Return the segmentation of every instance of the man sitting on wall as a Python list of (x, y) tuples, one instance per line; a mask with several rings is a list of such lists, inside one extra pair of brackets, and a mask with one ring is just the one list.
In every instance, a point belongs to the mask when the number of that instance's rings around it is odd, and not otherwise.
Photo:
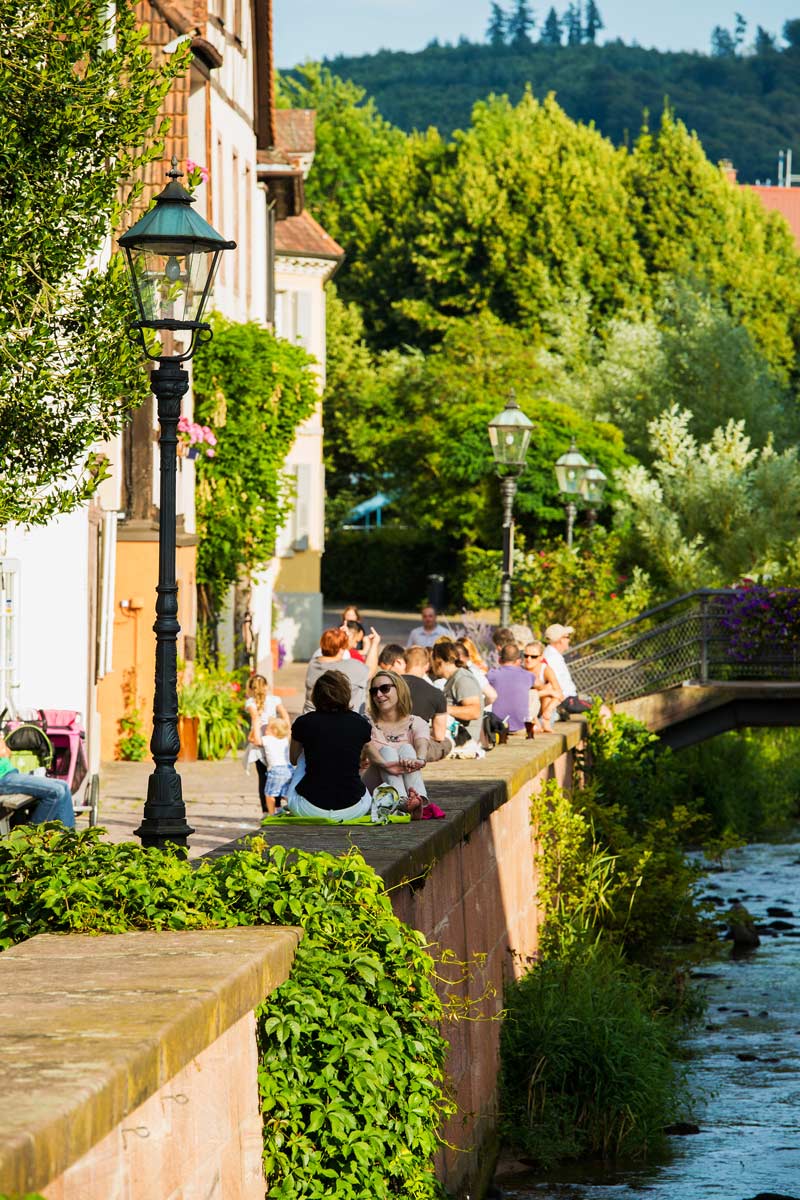
[(72, 797), (68, 784), (64, 781), (19, 771), (13, 764), (10, 757), (11, 753), (2, 735), (0, 735), (0, 799), (4, 795), (23, 794), (35, 799), (36, 803), (30, 813), (29, 822), (34, 824), (49, 821), (60, 821), (66, 826), (74, 828), (75, 820)]
[[(544, 637), (548, 644), (544, 652), (544, 660), (552, 669), (564, 698), (558, 706), (558, 715), (566, 719), (570, 717), (583, 715), (592, 708), (595, 699), (591, 696), (579, 695), (568, 666), (564, 657), (569, 648), (570, 638), (574, 631), (573, 627), (555, 624), (545, 630)], [(600, 711), (601, 717), (611, 717), (611, 711), (606, 705), (602, 705)]]
[(437, 761), (448, 756), (453, 748), (453, 743), (447, 735), (448, 717), (446, 700), (443, 691), (435, 687), (426, 677), (429, 669), (429, 652), (423, 648), (417, 646), (408, 648), (405, 652), (405, 670), (404, 679), (409, 688), (412, 702), (412, 714), (428, 721), (431, 732), (431, 739), (428, 744), (427, 761)]
[(490, 669), (487, 679), (497, 693), (492, 711), (499, 720), (505, 722), (511, 735), (524, 735), (530, 718), (531, 692), (536, 690), (534, 676), (520, 665), (520, 650), (515, 642), (506, 642), (499, 649), (500, 666)]

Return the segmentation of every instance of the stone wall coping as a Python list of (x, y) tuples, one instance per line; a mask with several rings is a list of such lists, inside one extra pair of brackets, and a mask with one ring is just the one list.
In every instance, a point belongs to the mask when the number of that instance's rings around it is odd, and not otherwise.
[(288, 978), (302, 930), (261, 926), (184, 932), (137, 932), (114, 935), (40, 934), (0, 954), (0, 1193), (22, 1194), (40, 1189), (65, 1171), (194, 1058)]
[[(585, 737), (585, 721), (557, 722), (554, 734), (537, 735), (534, 739), (513, 738), (478, 760), (445, 760), (427, 765), (424, 772), (429, 798), (446, 812), (445, 819), (382, 826), (346, 825), (293, 826), (290, 820), (267, 826), (263, 832), (267, 843), (310, 852), (324, 851), (338, 856), (354, 845), (380, 876), (388, 889), (424, 877), (431, 867), (472, 833), (492, 813), (569, 750), (577, 746)], [(240, 848), (243, 841), (237, 840), (210, 851), (206, 857), (214, 858)]]

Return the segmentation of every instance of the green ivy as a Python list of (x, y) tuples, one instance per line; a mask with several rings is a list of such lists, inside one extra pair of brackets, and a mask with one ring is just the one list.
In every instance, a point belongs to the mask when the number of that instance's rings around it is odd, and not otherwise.
[(265, 924), (300, 925), (304, 930), (290, 978), (256, 1010), (260, 1059), (259, 1084), (264, 1122), (264, 1163), (271, 1200), (361, 1200), (367, 1196), (382, 1200), (398, 1196), (428, 1200), (440, 1194), (431, 1166), (442, 1120), (454, 1110), (444, 1093), (445, 1040), (438, 1029), (443, 1009), (433, 984), (433, 965), (422, 936), (396, 918), (381, 880), (354, 849), (340, 857), (269, 847), (257, 837), (248, 849), (191, 865), (174, 850), (147, 850), (131, 843), (113, 845), (100, 841), (101, 830), (73, 831), (52, 824), (17, 827), (0, 845), (0, 951), (41, 932), (115, 933), (138, 929), (177, 930)]
[(196, 513), (199, 538), (197, 566), (197, 580), (203, 589), (208, 618), (217, 613), (231, 585), (266, 565), (274, 554), (276, 535), (291, 505), (291, 486), (284, 473), (284, 464), (300, 423), (311, 414), (319, 399), (310, 367), (314, 360), (302, 349), (278, 338), (257, 323), (234, 323), (217, 315), (212, 318), (213, 339), (199, 348), (194, 359), (195, 418), (213, 429), (217, 438), (214, 456), (197, 459)]

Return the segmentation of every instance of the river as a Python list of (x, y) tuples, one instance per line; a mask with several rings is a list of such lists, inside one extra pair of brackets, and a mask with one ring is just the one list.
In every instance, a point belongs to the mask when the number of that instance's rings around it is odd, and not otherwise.
[[(742, 901), (763, 928), (777, 922), (778, 928), (762, 930), (760, 948), (741, 957), (727, 956), (698, 968), (696, 974), (709, 996), (705, 1020), (688, 1040), (690, 1082), (697, 1099), (693, 1118), (701, 1128), (699, 1134), (671, 1138), (669, 1158), (634, 1169), (565, 1168), (542, 1175), (507, 1172), (501, 1162), (495, 1185), (505, 1200), (632, 1200), (640, 1196), (649, 1200), (748, 1200), (763, 1193), (800, 1198), (800, 886), (800, 830), (790, 842), (752, 844), (727, 856), (725, 871), (708, 875), (705, 891), (725, 902), (718, 911), (725, 912), (730, 901)], [(783, 915), (767, 913), (769, 908), (786, 910)]]

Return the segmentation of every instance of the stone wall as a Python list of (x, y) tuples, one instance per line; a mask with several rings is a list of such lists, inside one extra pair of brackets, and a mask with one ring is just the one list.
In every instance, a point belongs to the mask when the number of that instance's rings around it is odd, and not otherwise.
[(0, 1127), (0, 1195), (40, 1191), (50, 1200), (263, 1200), (266, 1187), (261, 1165), (262, 1131), (258, 1093), (254, 1008), (289, 975), (300, 931), (263, 927), (195, 932), (130, 933), (113, 936), (41, 935), (0, 954), (0, 1090), (4, 1114)]

